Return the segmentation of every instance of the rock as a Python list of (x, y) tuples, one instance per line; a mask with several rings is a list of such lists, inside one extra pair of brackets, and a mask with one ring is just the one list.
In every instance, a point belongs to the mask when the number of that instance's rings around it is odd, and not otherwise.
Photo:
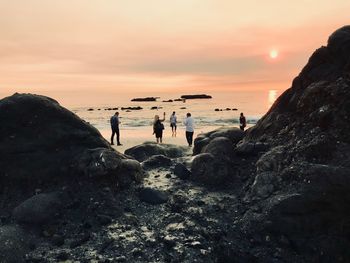
[(177, 163), (174, 168), (174, 174), (179, 178), (183, 180), (189, 179), (191, 175), (191, 171), (189, 171), (185, 165), (181, 163)]
[(120, 187), (125, 188), (130, 186), (133, 182), (140, 183), (143, 181), (144, 175), (140, 164), (138, 161), (130, 159), (123, 159), (119, 167), (118, 171), (119, 172), (115, 174), (116, 176), (116, 181)]
[(195, 138), (194, 142), (194, 146), (193, 153), (195, 155), (200, 153), (204, 153), (205, 146), (209, 144), (212, 140), (218, 137), (224, 137), (231, 141), (232, 142), (230, 144), (234, 147), (239, 141), (243, 139), (245, 133), (238, 128), (220, 128), (213, 131), (207, 133), (201, 134)]
[(94, 111), (94, 109), (92, 108), (90, 108), (86, 111)]
[(162, 109), (162, 107), (154, 106), (153, 106), (149, 109), (154, 110)]
[(162, 191), (150, 188), (143, 188), (140, 192), (139, 196), (141, 201), (151, 204), (156, 205), (154, 204), (159, 204), (166, 203), (168, 199), (168, 195)]
[[(75, 178), (82, 173), (89, 174), (95, 173), (87, 171), (86, 164), (91, 168), (94, 166), (86, 163), (79, 165), (80, 160), (90, 160), (91, 155), (97, 155), (101, 153), (102, 149), (109, 151), (109, 156), (114, 155), (114, 161), (118, 162), (118, 159), (126, 158), (112, 149), (109, 144), (101, 135), (98, 130), (85, 122), (73, 113), (62, 107), (54, 100), (47, 97), (28, 94), (15, 94), (0, 100), (0, 118), (2, 122), (0, 129), (0, 156), (1, 154), (0, 164), (2, 171), (0, 174), (1, 188), (9, 186), (16, 188), (24, 186), (26, 190), (30, 191), (38, 187), (41, 183), (47, 183), (55, 185), (65, 180), (70, 182)], [(98, 153), (93, 153), (95, 148)]]
[(100, 214), (102, 215), (97, 215), (97, 219), (101, 225), (107, 225), (111, 223), (112, 222), (112, 218), (111, 217), (107, 215), (104, 215)]
[(143, 108), (139, 106), (135, 106), (137, 107), (121, 107), (121, 110), (131, 111), (132, 110), (142, 110)]
[(48, 223), (52, 220), (59, 214), (63, 207), (63, 194), (56, 192), (45, 194), (39, 194), (32, 197), (28, 199), (15, 208), (13, 212), (13, 216), (17, 223), (31, 224), (35, 224), (39, 225)]
[(185, 156), (186, 151), (189, 150), (184, 147), (168, 144), (157, 144), (153, 142), (146, 142), (144, 143), (136, 146), (125, 150), (125, 154), (131, 156), (137, 160), (141, 162), (145, 161), (146, 160), (150, 157), (156, 155), (162, 155), (171, 158), (176, 158)]
[(212, 96), (204, 94), (199, 94), (195, 95), (183, 95), (182, 94), (181, 99), (211, 99), (212, 97)]
[(235, 175), (234, 169), (230, 164), (230, 163), (224, 160), (217, 160), (212, 154), (208, 153), (203, 153), (196, 156), (193, 160), (191, 170), (192, 174), (191, 179), (198, 182), (202, 183), (206, 185), (213, 185), (211, 186), (220, 185), (224, 185), (226, 180), (232, 181), (236, 176)]
[(133, 182), (140, 183), (143, 179), (143, 175), (140, 163), (132, 159), (128, 159), (121, 154), (109, 149), (101, 148), (87, 150), (85, 154), (78, 160), (75, 168), (79, 171), (83, 171), (86, 176), (90, 178), (100, 178), (110, 179), (118, 185), (123, 187), (127, 187)]
[(228, 138), (224, 137), (215, 137), (215, 138), (211, 140), (207, 146), (201, 151), (204, 153), (209, 153), (216, 157), (217, 158), (226, 158), (231, 159), (234, 155), (234, 146), (230, 140)]
[(82, 234), (78, 237), (71, 241), (69, 246), (72, 250), (73, 249), (82, 245), (85, 243), (90, 240), (91, 236), (89, 233), (86, 233)]
[(269, 149), (269, 145), (267, 143), (259, 142), (246, 142), (240, 141), (242, 142), (238, 143), (235, 149), (235, 152), (240, 156), (246, 157), (247, 156), (257, 156), (265, 152)]
[(24, 262), (26, 254), (29, 252), (29, 241), (27, 236), (23, 230), (17, 226), (0, 226), (0, 254), (1, 262), (7, 263), (11, 263)]
[(163, 102), (172, 102), (174, 101), (170, 99), (168, 100), (163, 100)]
[(52, 244), (56, 246), (60, 246), (64, 245), (65, 241), (64, 237), (61, 235), (59, 235), (55, 234), (54, 236), (53, 234), (52, 240)]
[(134, 98), (130, 101), (142, 102), (146, 102), (155, 101), (157, 100), (157, 97), (147, 97), (143, 98)]
[(167, 167), (171, 166), (172, 162), (171, 159), (163, 155), (154, 155), (152, 156), (142, 163), (142, 167), (147, 169), (148, 168), (152, 168)]

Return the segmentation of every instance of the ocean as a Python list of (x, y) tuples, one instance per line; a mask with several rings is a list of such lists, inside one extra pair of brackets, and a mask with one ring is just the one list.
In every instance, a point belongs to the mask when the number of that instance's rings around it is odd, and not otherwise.
[[(128, 147), (147, 141), (154, 141), (152, 126), (153, 119), (156, 114), (162, 117), (165, 111), (166, 117), (164, 136), (164, 141), (167, 142), (166, 138), (171, 137), (171, 130), (169, 120), (171, 114), (174, 110), (177, 116), (178, 124), (178, 137), (183, 137), (183, 139), (179, 140), (169, 139), (168, 142), (173, 143), (186, 145), (186, 142), (183, 135), (184, 129), (182, 122), (189, 111), (195, 121), (195, 133), (197, 134), (223, 127), (239, 127), (239, 114), (243, 112), (247, 120), (248, 127), (254, 125), (267, 111), (282, 92), (276, 89), (271, 90), (220, 92), (207, 93), (212, 96), (212, 99), (198, 99), (182, 101), (162, 102), (169, 99), (173, 100), (179, 98), (182, 94), (175, 93), (161, 94), (156, 102), (131, 102), (132, 97), (120, 96), (111, 99), (116, 102), (97, 105), (90, 105), (68, 108), (80, 117), (98, 129), (103, 136), (109, 141), (110, 139), (110, 118), (117, 110), (120, 114), (120, 119), (121, 141), (127, 141)], [(121, 107), (141, 107), (141, 110), (122, 110)], [(146, 97), (157, 97), (153, 94), (147, 94)]]

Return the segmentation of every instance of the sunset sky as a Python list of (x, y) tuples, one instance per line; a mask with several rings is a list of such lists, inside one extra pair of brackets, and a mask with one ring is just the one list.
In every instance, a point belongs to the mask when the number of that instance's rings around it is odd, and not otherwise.
[(349, 23), (350, 0), (287, 0), (244, 1), (226, 0), (44, 0), (0, 0), (0, 97), (10, 95), (15, 92), (32, 92), (57, 97), (64, 101), (71, 97), (89, 99), (95, 98), (97, 94), (107, 97), (121, 93), (144, 94), (167, 92), (206, 92), (224, 90), (286, 89), (315, 49), (325, 44), (329, 35), (336, 29)]

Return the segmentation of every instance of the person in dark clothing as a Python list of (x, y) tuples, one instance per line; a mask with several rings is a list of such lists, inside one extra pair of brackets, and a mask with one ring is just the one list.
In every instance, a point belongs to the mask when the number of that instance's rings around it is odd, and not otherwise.
[(163, 114), (163, 119), (161, 119), (160, 120), (159, 115), (155, 115), (154, 121), (153, 124), (153, 134), (155, 134), (157, 144), (158, 143), (162, 143), (162, 138), (164, 127), (163, 123), (162, 123), (165, 119), (165, 111)]
[(243, 113), (240, 113), (240, 119), (239, 117), (240, 124), (240, 128), (243, 132), (244, 130), (244, 129), (246, 126), (246, 119)]
[(110, 122), (112, 131), (111, 140), (111, 145), (114, 145), (113, 139), (114, 141), (114, 135), (116, 134), (117, 141), (117, 145), (119, 146), (123, 144), (120, 143), (120, 135), (119, 126), (120, 122), (119, 117), (119, 112), (117, 112), (111, 117)]

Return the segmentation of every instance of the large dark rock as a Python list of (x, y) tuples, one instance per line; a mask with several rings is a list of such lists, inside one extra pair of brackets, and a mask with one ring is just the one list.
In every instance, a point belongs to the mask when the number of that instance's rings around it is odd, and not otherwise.
[(163, 155), (154, 155), (152, 156), (142, 163), (142, 167), (146, 169), (157, 168), (163, 167), (167, 167), (171, 166), (172, 162), (173, 161), (169, 158)]
[(181, 99), (211, 99), (212, 97), (212, 96), (204, 94), (198, 94), (194, 95), (183, 95), (182, 94)]
[(184, 147), (168, 144), (159, 144), (152, 142), (146, 142), (144, 143), (136, 146), (125, 150), (125, 154), (133, 157), (137, 160), (141, 162), (145, 161), (146, 160), (150, 157), (156, 155), (163, 155), (167, 157), (172, 158), (182, 157), (186, 155), (187, 149)]
[(210, 153), (204, 153), (197, 155), (194, 159), (192, 163), (191, 170), (192, 174), (191, 179), (200, 183), (211, 186), (224, 186), (226, 181), (232, 181), (236, 179), (236, 172), (229, 161), (225, 159), (218, 159)]
[(168, 200), (168, 195), (164, 192), (156, 189), (148, 188), (144, 188), (140, 191), (139, 196), (141, 201), (151, 204), (155, 205), (158, 204), (166, 203)]
[(131, 99), (131, 101), (138, 102), (152, 102), (157, 100), (157, 97), (147, 97), (143, 98), (135, 98)]
[(191, 176), (191, 171), (189, 171), (185, 165), (181, 163), (177, 163), (174, 168), (174, 174), (179, 178), (185, 180), (190, 178)]
[[(294, 246), (297, 253), (315, 261), (349, 261), (350, 253), (347, 253), (350, 216), (350, 137), (350, 25), (333, 32), (328, 41), (328, 45), (315, 51), (299, 75), (294, 80), (291, 88), (285, 91), (277, 100), (265, 116), (253, 127), (247, 130), (245, 137), (236, 147), (235, 152), (241, 159), (248, 158), (249, 162), (256, 163), (256, 170), (253, 174), (246, 200), (256, 204), (245, 213), (242, 226), (248, 233), (268, 233), (275, 237), (286, 236)], [(322, 256), (317, 255), (315, 248), (322, 252)]]
[(53, 193), (43, 194), (39, 194), (32, 197), (26, 200), (14, 209), (13, 214), (14, 219), (19, 223), (32, 224), (47, 224), (57, 216), (61, 211), (64, 205), (65, 201), (65, 196), (61, 193), (55, 192)]
[(111, 173), (118, 173), (118, 165), (121, 159), (127, 159), (123, 155), (119, 154), (110, 147), (108, 142), (104, 139), (96, 129), (71, 112), (59, 105), (55, 100), (42, 96), (27, 94), (17, 94), (0, 100), (0, 117), (1, 121), (0, 132), (0, 164), (2, 168), (0, 172), (1, 186), (16, 185), (34, 185), (39, 182), (48, 182), (52, 185), (56, 181), (74, 177), (80, 174), (88, 174), (92, 176), (95, 172), (99, 175)]
[(233, 149), (237, 143), (242, 140), (244, 136), (244, 132), (242, 131), (238, 128), (221, 128), (214, 130), (207, 133), (201, 134), (194, 140), (194, 145), (193, 154), (195, 155), (200, 153), (204, 153), (207, 145), (214, 139), (219, 137), (223, 137), (227, 138), (230, 142), (229, 144), (231, 144)]

